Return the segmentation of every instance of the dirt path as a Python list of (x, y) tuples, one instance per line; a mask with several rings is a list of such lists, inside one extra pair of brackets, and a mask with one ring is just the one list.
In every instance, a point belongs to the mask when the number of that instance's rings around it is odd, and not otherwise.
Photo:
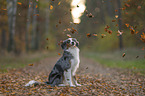
[(17, 70), (12, 70), (9, 72), (4, 74), (0, 74), (0, 78), (2, 78), (0, 81), (0, 96), (3, 95), (36, 95), (34, 96), (41, 95), (49, 96), (52, 95), (73, 95), (71, 96), (77, 95), (79, 96), (84, 95), (88, 96), (89, 95), (110, 95), (114, 96), (119, 95), (145, 95), (145, 78), (141, 76), (140, 77), (135, 75), (128, 71), (123, 71), (116, 69), (107, 68), (102, 66), (96, 62), (90, 59), (81, 57), (81, 61), (79, 71), (77, 72), (78, 74), (77, 76), (78, 80), (82, 85), (83, 86), (74, 88), (70, 87), (52, 87), (44, 85), (41, 85), (29, 87), (24, 87), (25, 84), (30, 80), (36, 80), (41, 82), (45, 82), (47, 79), (49, 73), (53, 67), (56, 62), (60, 57), (53, 57), (51, 58), (47, 58), (40, 61), (41, 62), (34, 63), (34, 66), (27, 66), (26, 68)]

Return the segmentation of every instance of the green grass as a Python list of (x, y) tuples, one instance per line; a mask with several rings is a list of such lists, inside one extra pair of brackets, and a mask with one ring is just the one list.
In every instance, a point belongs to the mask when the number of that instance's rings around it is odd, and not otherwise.
[(27, 64), (32, 64), (41, 60), (48, 57), (52, 56), (56, 56), (57, 54), (53, 52), (39, 52), (35, 53), (25, 54), (18, 56), (11, 55), (9, 54), (4, 56), (0, 56), (0, 73), (3, 72), (7, 72), (8, 69), (14, 69), (15, 67), (15, 69), (19, 68), (23, 68), (24, 67), (29, 65)]
[[(95, 60), (101, 64), (105, 66), (113, 68), (117, 68), (132, 69), (134, 73), (135, 72), (139, 72), (145, 74), (145, 60), (144, 55), (145, 57), (145, 51), (138, 49), (125, 49), (127, 50), (117, 51), (104, 53), (92, 52), (85, 53), (85, 55), (83, 52), (83, 55), (89, 58), (91, 58)], [(126, 54), (123, 58), (122, 55), (124, 53)], [(135, 57), (140, 56), (137, 58)]]

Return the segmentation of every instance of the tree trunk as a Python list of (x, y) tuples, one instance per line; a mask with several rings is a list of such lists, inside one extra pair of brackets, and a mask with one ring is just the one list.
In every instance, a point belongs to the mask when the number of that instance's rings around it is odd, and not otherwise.
[(7, 8), (8, 12), (8, 16), (9, 30), (9, 38), (8, 47), (8, 51), (10, 51), (14, 50), (14, 38), (15, 30), (16, 18), (17, 4), (17, 0), (7, 0), (7, 5), (8, 3)]
[(32, 0), (29, 0), (29, 4), (27, 16), (27, 22), (26, 29), (25, 38), (26, 50), (28, 53), (29, 49), (29, 44), (28, 37), (29, 39), (28, 35), (30, 30), (30, 24), (32, 12)]
[[(119, 29), (121, 32), (122, 28), (122, 24), (121, 11), (121, 4), (120, 0), (117, 1), (118, 5), (118, 20), (119, 18), (118, 23)], [(119, 39), (119, 45), (120, 51), (123, 47), (122, 34), (121, 36), (120, 34)]]
[(6, 33), (5, 29), (2, 29), (1, 42), (2, 40), (1, 45), (2, 49), (5, 49), (6, 47)]
[(36, 36), (37, 32), (35, 31), (39, 31), (37, 29), (37, 20), (38, 10), (37, 9), (39, 8), (36, 8), (37, 2), (37, 1), (34, 2), (33, 11), (33, 15), (32, 28), (32, 35), (31, 48), (33, 49), (37, 49), (36, 46), (37, 42), (36, 44), (37, 41), (36, 40), (37, 37)]

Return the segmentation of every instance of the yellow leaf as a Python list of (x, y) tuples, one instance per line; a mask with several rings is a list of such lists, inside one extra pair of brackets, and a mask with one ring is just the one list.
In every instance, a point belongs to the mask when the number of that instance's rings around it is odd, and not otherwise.
[(59, 6), (61, 2), (59, 2), (58, 4)]
[(38, 6), (39, 5), (36, 5), (36, 9)]
[(115, 18), (118, 18), (118, 15), (115, 15)]
[(50, 4), (50, 10), (54, 9), (53, 8), (52, 4), (51, 6)]

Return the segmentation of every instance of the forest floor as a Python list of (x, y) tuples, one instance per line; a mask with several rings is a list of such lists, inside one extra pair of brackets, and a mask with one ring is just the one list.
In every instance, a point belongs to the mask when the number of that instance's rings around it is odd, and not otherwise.
[(144, 76), (140, 76), (137, 74), (132, 73), (131, 70), (122, 69), (112, 68), (103, 67), (102, 65), (91, 59), (90, 59), (83, 57), (81, 59), (80, 68), (78, 69), (77, 76), (78, 82), (83, 86), (79, 87), (68, 87), (70, 86), (64, 87), (52, 87), (42, 84), (35, 86), (27, 87), (23, 86), (31, 80), (35, 80), (38, 81), (43, 82), (47, 81), (48, 75), (56, 62), (59, 58), (60, 57), (51, 57), (43, 59), (40, 61), (29, 65), (24, 68), (20, 68), (13, 70), (9, 70), (9, 72), (4, 73), (0, 74), (0, 96), (10, 95), (18, 96), (16, 95), (22, 96), (26, 95), (27, 96), (31, 95), (38, 96), (54, 96), (58, 95), (61, 96), (65, 95), (66, 96), (70, 95), (74, 96), (76, 95), (80, 96), (105, 95), (115, 96), (118, 95), (125, 95), (125, 96), (129, 95), (133, 96), (138, 95), (142, 96), (145, 95), (145, 80)]

